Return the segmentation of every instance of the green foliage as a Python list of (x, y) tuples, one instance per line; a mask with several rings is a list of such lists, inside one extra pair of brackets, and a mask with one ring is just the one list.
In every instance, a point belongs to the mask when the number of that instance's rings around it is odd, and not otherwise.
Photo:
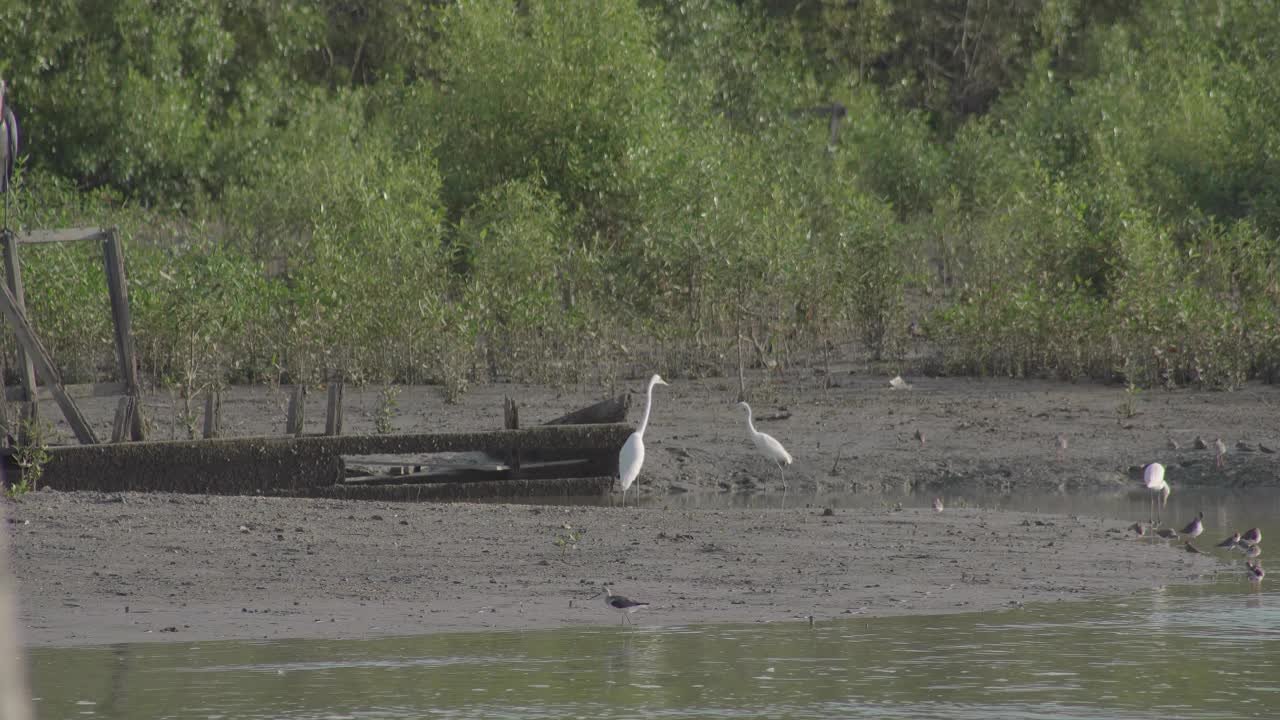
[(52, 429), (47, 423), (36, 420), (26, 419), (21, 422), (17, 436), (18, 442), (13, 451), (12, 460), (20, 471), (20, 479), (4, 489), (5, 495), (13, 499), (37, 489), (45, 466), (49, 459), (48, 442)]
[[(1015, 6), (941, 1), (791, 2), (747, 0), (383, 3), (368, 7), (345, 2), (150, 3), (53, 1), (0, 7), (0, 21), (14, 30), (0, 65), (29, 141), (11, 204), (12, 227), (116, 226), (126, 243), (135, 329), (144, 375), (186, 397), (228, 381), (320, 381), (339, 371), (354, 382), (438, 382), (451, 402), (484, 377), (556, 383), (615, 378), (622, 366), (667, 365), (692, 373), (717, 373), (734, 360), (740, 335), (761, 365), (845, 348), (902, 362), (910, 319), (929, 328), (926, 364), (960, 373), (1114, 378), (1134, 387), (1193, 383), (1224, 387), (1280, 374), (1280, 96), (1280, 16), (1259, 0), (1184, 1), (1036, 0)], [(99, 248), (88, 246), (23, 247), (28, 314), (69, 382), (104, 379), (116, 366)], [(847, 108), (832, 143), (831, 104)]]

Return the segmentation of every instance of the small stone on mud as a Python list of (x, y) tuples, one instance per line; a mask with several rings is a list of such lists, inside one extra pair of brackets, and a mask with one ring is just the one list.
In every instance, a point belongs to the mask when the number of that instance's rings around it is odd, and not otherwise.
[(822, 512), (822, 516), (827, 517), (834, 516), (834, 509), (827, 507), (829, 508), (825, 508)]

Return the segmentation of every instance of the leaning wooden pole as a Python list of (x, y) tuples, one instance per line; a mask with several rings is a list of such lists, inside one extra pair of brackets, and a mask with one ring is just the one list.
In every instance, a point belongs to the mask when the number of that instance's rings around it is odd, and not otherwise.
[[(16, 236), (7, 228), (2, 231), (6, 282), (15, 299), (17, 307), (25, 314), (24, 289), (18, 252), (19, 242)], [(33, 362), (23, 347), (20, 344), (17, 348), (17, 359), (21, 382), (24, 393), (22, 419), (36, 420), (39, 416), (36, 378)]]
[(131, 421), (130, 432), (132, 439), (138, 441), (145, 439), (145, 423), (142, 415), (140, 386), (136, 353), (132, 332), (127, 283), (122, 246), (114, 228), (106, 231), (103, 238), (104, 264), (112, 312), (117, 357), (122, 379), (126, 385), (126, 392), (134, 398), (134, 410)]
[(44, 380), (80, 443), (85, 444), (96, 444), (98, 440), (73, 399), (67, 394), (57, 370), (50, 355), (40, 342), (8, 286), (0, 284), (0, 309), (13, 328), (19, 344), (24, 347), (33, 361), (40, 378)]

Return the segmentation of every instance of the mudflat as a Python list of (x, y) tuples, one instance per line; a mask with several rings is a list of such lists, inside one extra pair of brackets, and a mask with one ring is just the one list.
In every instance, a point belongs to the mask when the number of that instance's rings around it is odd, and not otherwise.
[[(1190, 390), (1127, 392), (1121, 387), (1087, 383), (907, 377), (912, 389), (894, 390), (883, 377), (840, 371), (752, 379), (751, 398), (759, 429), (777, 437), (797, 459), (786, 473), (794, 502), (782, 510), (762, 496), (780, 494), (779, 471), (751, 447), (734, 380), (680, 380), (658, 388), (646, 442), (649, 456), (639, 480), (642, 507), (484, 504), (422, 504), (251, 497), (35, 492), (8, 506), (26, 643), (37, 645), (173, 640), (338, 637), (619, 622), (595, 594), (602, 585), (652, 605), (634, 618), (641, 623), (758, 622), (980, 610), (1132, 591), (1194, 580), (1220, 567), (1213, 558), (1125, 533), (1123, 521), (957, 507), (936, 514), (928, 506), (931, 494), (970, 490), (1144, 494), (1137, 479), (1144, 463), (1165, 462), (1174, 492), (1189, 485), (1243, 486), (1275, 483), (1280, 471), (1277, 416), (1280, 388), (1256, 384), (1231, 393)], [(618, 391), (633, 392), (632, 420), (643, 410), (643, 377), (614, 388), (556, 388), (520, 385), (485, 385), (450, 405), (431, 387), (404, 388), (389, 406), (376, 388), (347, 388), (347, 432), (370, 432), (379, 420), (398, 431), (477, 430), (501, 427), (503, 396), (518, 399), (524, 424), (539, 423)], [(234, 388), (223, 396), (224, 431), (230, 435), (277, 434), (283, 429), (283, 396), (264, 387)], [(852, 510), (802, 506), (814, 492), (923, 492), (915, 506)], [(155, 437), (185, 434), (167, 396), (146, 398)], [(731, 494), (761, 499), (756, 509), (666, 502), (679, 493)], [(91, 422), (107, 428), (114, 401), (94, 398), (84, 404)], [(1229, 450), (1220, 469), (1211, 450), (1195, 448), (1194, 438), (1223, 438)], [(320, 430), (322, 394), (316, 394), (306, 430)], [(1068, 443), (1059, 460), (1058, 435)]]

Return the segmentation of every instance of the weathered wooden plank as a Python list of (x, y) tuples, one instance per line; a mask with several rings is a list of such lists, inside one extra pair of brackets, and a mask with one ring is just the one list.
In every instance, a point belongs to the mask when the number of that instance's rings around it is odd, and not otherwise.
[(207, 439), (216, 438), (221, 435), (221, 399), (219, 390), (214, 389), (207, 392), (206, 399), (203, 429), (203, 437)]
[[(110, 397), (126, 394), (126, 383), (119, 381), (114, 382), (77, 384), (63, 386), (63, 390), (68, 396), (78, 400), (97, 397)], [(20, 386), (6, 386), (5, 391), (5, 398), (12, 402), (21, 402), (25, 394), (25, 390)], [(41, 401), (48, 401), (53, 399), (53, 394), (47, 386), (38, 386), (36, 396)]]
[(304, 424), (306, 384), (295, 385), (289, 404), (286, 425), (286, 435), (301, 436)]
[(111, 442), (116, 443), (124, 441), (129, 434), (129, 428), (132, 423), (132, 416), (135, 409), (135, 399), (131, 396), (126, 395), (119, 399), (114, 417)]
[(337, 377), (330, 381), (328, 392), (326, 412), (326, 435), (341, 435), (343, 423), (343, 404), (344, 382), (343, 378)]
[(0, 309), (13, 328), (19, 343), (25, 348), (32, 359), (39, 376), (50, 389), (79, 442), (86, 444), (94, 444), (98, 441), (92, 429), (81, 413), (74, 400), (67, 395), (62, 385), (60, 376), (49, 354), (40, 342), (6, 283), (0, 286)]
[(19, 243), (56, 243), (103, 239), (111, 231), (101, 228), (71, 228), (59, 230), (37, 230), (18, 236)]
[[(6, 390), (6, 399), (18, 402), (26, 403), (23, 414), (25, 418), (36, 420), (39, 416), (39, 408), (34, 363), (20, 344), (17, 349), (17, 359), (21, 382), (21, 387), (17, 388), (17, 397), (10, 397)], [(16, 238), (11, 231), (5, 229), (2, 234), (6, 281), (15, 298), (17, 306), (25, 315), (25, 296)]]
[(598, 475), (595, 465), (590, 460), (574, 460), (526, 466), (522, 468), (493, 468), (461, 467), (442, 470), (395, 475), (391, 474), (375, 475), (345, 479), (344, 484), (353, 485), (437, 484), (459, 482), (501, 482), (524, 479), (537, 479), (591, 477)]

